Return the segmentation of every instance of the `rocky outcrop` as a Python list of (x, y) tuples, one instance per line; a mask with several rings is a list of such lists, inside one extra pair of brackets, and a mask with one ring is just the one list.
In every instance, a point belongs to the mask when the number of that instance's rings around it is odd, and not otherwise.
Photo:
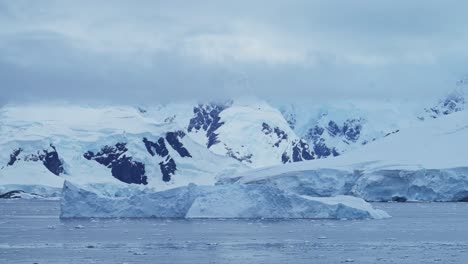
[(112, 176), (121, 181), (126, 183), (133, 184), (148, 184), (147, 180), (147, 176), (145, 174), (145, 166), (143, 163), (136, 161), (131, 157), (126, 156), (125, 154), (128, 150), (125, 143), (118, 143), (114, 146), (107, 146), (102, 147), (100, 151), (96, 153), (90, 151), (86, 152), (83, 156), (88, 160), (93, 160), (111, 169)]

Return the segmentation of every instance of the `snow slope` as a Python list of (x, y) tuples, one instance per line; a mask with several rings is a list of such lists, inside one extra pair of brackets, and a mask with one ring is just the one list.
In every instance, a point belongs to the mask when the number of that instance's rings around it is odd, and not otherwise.
[(168, 218), (314, 218), (337, 219), (362, 219), (369, 218), (376, 219), (389, 218), (388, 214), (383, 211), (375, 209), (364, 201), (358, 198), (342, 196), (333, 198), (313, 198), (287, 193), (275, 188), (264, 185), (241, 185), (237, 184), (221, 186), (197, 186), (193, 184), (161, 192), (154, 192), (146, 190), (140, 190), (133, 188), (126, 188), (113, 194), (105, 194), (98, 188), (79, 186), (66, 181), (64, 185), (61, 207), (61, 218), (92, 217), (145, 217)]
[(385, 100), (381, 101), (369, 100), (338, 101), (326, 103), (313, 103), (302, 101), (290, 103), (282, 102), (274, 102), (271, 104), (280, 110), (290, 126), (298, 136), (307, 141), (317, 158), (323, 158), (335, 156), (359, 148), (364, 145), (392, 134), (425, 120), (443, 117), (465, 109), (466, 98), (468, 91), (468, 82), (466, 78), (458, 82), (454, 90), (441, 95), (437, 98), (414, 101), (407, 101)]
[[(330, 157), (351, 152), (358, 160), (334, 159), (327, 168), (335, 168), (344, 164), (374, 161), (381, 154), (378, 149), (392, 145), (395, 149), (382, 156), (375, 166), (398, 162), (405, 166), (409, 166), (406, 160), (416, 155), (422, 160), (428, 155), (440, 155), (455, 151), (450, 142), (434, 146), (425, 142), (440, 139), (425, 138), (426, 130), (439, 129), (423, 126), (418, 132), (412, 128), (435, 119), (443, 119), (464, 109), (465, 91), (461, 88), (431, 107), (424, 107), (418, 104), (391, 102), (338, 102), (331, 104), (273, 104), (254, 99), (246, 99), (216, 103), (197, 104), (189, 102), (140, 107), (122, 106), (86, 106), (57, 104), (41, 105), (11, 105), (0, 107), (0, 192), (19, 190), (45, 195), (57, 196), (65, 178), (81, 184), (92, 183), (113, 183), (124, 182), (130, 184), (146, 185), (159, 191), (193, 183), (207, 185), (212, 185), (225, 175), (235, 175), (245, 170)], [(333, 181), (330, 177), (322, 183), (329, 194), (339, 194), (344, 192), (326, 186), (335, 184), (344, 190), (350, 188), (347, 180)], [(413, 130), (413, 135), (405, 135), (414, 147), (408, 150), (404, 144), (385, 143)], [(454, 133), (444, 138), (463, 143), (463, 134)], [(464, 164), (461, 155), (453, 155), (452, 163)], [(430, 168), (418, 161), (413, 166), (420, 168)], [(428, 161), (435, 166), (441, 159)], [(357, 151), (364, 146), (366, 153)], [(418, 152), (414, 149), (428, 150)]]
[(440, 118), (427, 120), (405, 129), (336, 158), (310, 161), (254, 170), (224, 178), (220, 180), (220, 184), (233, 182), (250, 183), (264, 183), (301, 194), (325, 196), (343, 194), (349, 194), (359, 196), (371, 201), (404, 200), (447, 201), (463, 201), (468, 199), (468, 148), (465, 143), (468, 136), (468, 111), (461, 111)]
[(28, 191), (42, 187), (44, 192), (54, 192), (62, 187), (66, 178), (82, 184), (90, 183), (115, 184), (122, 182), (145, 185), (160, 190), (186, 185), (191, 182), (201, 184), (213, 184), (217, 175), (245, 169), (244, 165), (233, 159), (215, 154), (185, 135), (182, 128), (173, 123), (162, 122), (144, 114), (135, 107), (91, 107), (67, 105), (33, 106), (11, 106), (2, 108), (0, 114), (0, 145), (2, 150), (0, 154), (0, 177), (1, 189), (5, 191), (18, 189)]

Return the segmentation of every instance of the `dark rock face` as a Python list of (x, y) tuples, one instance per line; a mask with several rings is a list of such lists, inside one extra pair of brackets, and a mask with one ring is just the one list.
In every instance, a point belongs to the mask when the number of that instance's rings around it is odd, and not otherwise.
[(387, 137), (393, 134), (395, 134), (399, 132), (399, 130), (395, 130), (395, 131), (388, 133), (385, 135), (383, 136), (386, 137)]
[(343, 137), (348, 141), (355, 142), (359, 139), (362, 127), (361, 120), (359, 119), (349, 119), (344, 122), (342, 126), (340, 126), (333, 121), (329, 121), (328, 125), (327, 130), (330, 135), (331, 136), (335, 137), (339, 136)]
[(227, 151), (226, 155), (229, 157), (233, 158), (241, 162), (243, 162), (252, 163), (251, 159), (253, 156), (253, 154), (243, 155), (242, 156), (239, 152), (235, 152), (230, 148), (226, 146), (225, 147), (225, 148)]
[(312, 160), (314, 159), (314, 155), (313, 152), (311, 152), (309, 145), (304, 141), (303, 140), (299, 140), (299, 141), (294, 143), (293, 150), (292, 160), (293, 162), (297, 162), (305, 160)]
[(272, 128), (271, 126), (266, 123), (263, 123), (262, 126), (262, 130), (265, 134), (266, 135), (273, 135), (273, 133), (276, 135), (277, 141), (274, 145), (275, 147), (279, 147), (279, 146), (283, 140), (287, 140), (288, 138), (288, 137), (287, 133), (282, 130), (278, 127), (276, 127)]
[(65, 172), (63, 166), (62, 162), (59, 157), (59, 155), (56, 149), (53, 145), (49, 145), (52, 149), (51, 151), (45, 150), (41, 160), (42, 160), (44, 165), (49, 171), (58, 176), (59, 175)]
[(10, 159), (8, 163), (6, 164), (9, 166), (15, 165), (14, 164), (18, 159), (19, 154), (24, 150), (21, 148), (19, 148), (14, 150), (13, 151), (10, 155)]
[(324, 135), (325, 131), (332, 137), (338, 137), (343, 139), (343, 141), (347, 143), (352, 142), (354, 143), (358, 141), (360, 137), (362, 128), (362, 119), (348, 119), (341, 125), (331, 120), (325, 128), (316, 125), (316, 126), (308, 130), (308, 131), (304, 137), (311, 145), (315, 154), (317, 155), (317, 158), (323, 158), (331, 156), (338, 156), (339, 152), (335, 149), (337, 148), (327, 146), (325, 142)]
[(170, 155), (165, 142), (167, 141), (172, 148), (183, 158), (187, 157), (191, 158), (192, 157), (188, 150), (186, 149), (180, 141), (180, 139), (184, 137), (185, 133), (181, 131), (177, 131), (173, 132), (166, 132), (165, 138), (161, 137), (155, 142), (151, 141), (146, 138), (142, 138), (148, 152), (153, 156), (158, 155), (164, 159), (159, 163), (161, 172), (163, 176), (162, 179), (163, 181), (167, 182), (171, 180), (177, 170), (177, 166), (175, 161)]
[[(317, 158), (323, 158), (328, 157), (332, 155), (337, 157), (339, 154), (335, 148), (328, 147), (325, 142), (324, 138), (322, 137), (325, 130), (323, 127), (315, 126), (308, 131), (304, 138), (312, 145), (313, 151), (316, 154)], [(336, 135), (339, 131), (339, 127), (333, 121), (331, 125), (326, 129), (330, 134), (330, 129)]]
[(20, 190), (14, 190), (16, 191), (11, 191), (6, 193), (0, 194), (0, 199), (17, 199), (21, 198), (21, 194), (25, 193), (24, 192)]
[(285, 164), (290, 162), (290, 158), (288, 154), (286, 153), (288, 152), (284, 152), (282, 155), (282, 162)]
[(206, 131), (206, 135), (208, 139), (207, 147), (209, 148), (215, 144), (219, 143), (218, 136), (216, 130), (222, 126), (225, 122), (221, 122), (220, 113), (224, 110), (230, 106), (230, 104), (216, 104), (212, 103), (210, 104), (200, 104), (193, 109), (194, 117), (190, 120), (188, 128), (188, 132), (203, 130)]
[(91, 151), (86, 152), (84, 155), (85, 158), (89, 160), (94, 160), (99, 163), (109, 168), (111, 168), (113, 162), (114, 162), (119, 159), (119, 157), (123, 154), (128, 150), (125, 143), (118, 143), (114, 146), (107, 146), (107, 145), (101, 148), (101, 149), (102, 150), (95, 154)]
[(355, 142), (359, 139), (362, 127), (361, 122), (361, 120), (357, 119), (353, 119), (349, 120), (346, 120), (342, 127), (342, 132), (346, 140), (350, 141)]
[[(293, 147), (292, 148), (292, 157), (286, 151), (282, 155), (282, 162), (284, 163), (293, 162), (297, 162), (305, 160), (310, 160), (314, 159), (314, 155), (313, 151), (309, 147), (308, 143), (301, 139), (296, 141), (292, 142)], [(277, 141), (273, 146), (278, 148), (282, 141), (288, 141), (288, 136), (286, 132), (277, 127), (272, 128), (271, 126), (266, 123), (262, 123), (262, 131), (265, 135), (274, 136)]]
[(329, 121), (327, 129), (329, 134), (332, 136), (337, 136), (341, 134), (341, 130), (339, 126), (333, 121)]
[(168, 182), (172, 179), (171, 178), (175, 173), (177, 169), (176, 163), (170, 155), (168, 150), (166, 146), (164, 138), (160, 137), (157, 142), (153, 142), (144, 137), (143, 141), (149, 153), (153, 156), (157, 155), (165, 159), (159, 163), (161, 172), (163, 176), (162, 179), (163, 181)]
[(179, 139), (185, 137), (185, 133), (182, 131), (178, 131), (174, 132), (167, 132), (165, 137), (170, 146), (175, 150), (176, 150), (181, 157), (192, 157), (190, 153), (188, 151), (183, 145), (180, 141)]
[(407, 200), (407, 198), (406, 197), (398, 196), (393, 196), (392, 199), (392, 201), (397, 202), (406, 202)]
[(147, 176), (145, 176), (145, 165), (142, 163), (137, 161), (133, 161), (131, 157), (126, 157), (125, 154), (122, 158), (118, 159), (113, 163), (111, 167), (111, 171), (112, 175), (118, 179), (123, 182), (129, 183), (142, 184), (147, 185)]
[(316, 157), (314, 157), (314, 153), (310, 148), (310, 147), (305, 141), (301, 139), (293, 142), (292, 153), (291, 157), (286, 151), (282, 155), (282, 162), (285, 163), (294, 162), (298, 162), (308, 160), (312, 160)]
[(329, 148), (325, 143), (323, 138), (320, 139), (314, 143), (313, 148), (314, 153), (316, 154), (318, 158), (328, 157), (331, 156), (336, 157), (334, 156), (339, 156), (339, 154), (336, 148)]
[(86, 152), (83, 157), (89, 160), (93, 160), (111, 169), (111, 172), (114, 177), (123, 182), (131, 184), (147, 184), (147, 177), (145, 174), (145, 165), (142, 163), (137, 161), (133, 161), (132, 157), (128, 157), (124, 154), (127, 152), (126, 143), (118, 143), (114, 146), (106, 146), (102, 147), (100, 151), (96, 154), (91, 151)]
[(448, 115), (452, 113), (458, 112), (463, 110), (466, 102), (465, 98), (463, 93), (459, 91), (455, 91), (447, 96), (447, 97), (439, 102), (436, 106), (426, 109), (424, 110), (428, 113), (429, 113), (432, 118), (436, 118), (443, 115)]
[[(42, 161), (43, 164), (49, 171), (58, 176), (63, 173), (65, 173), (63, 166), (63, 162), (60, 158), (58, 153), (54, 145), (50, 144), (51, 149), (47, 150), (43, 150), (42, 153), (38, 151), (37, 154), (29, 154), (24, 156), (24, 161), (31, 162), (35, 162)], [(10, 159), (7, 165), (10, 166), (14, 165), (16, 161), (20, 160), (19, 156), (23, 151), (22, 147), (18, 149), (14, 150), (12, 154), (10, 155)]]
[(171, 175), (172, 177), (175, 173), (177, 169), (176, 163), (175, 163), (174, 159), (169, 156), (167, 156), (164, 161), (163, 161), (159, 163), (161, 172), (162, 172), (163, 176), (163, 181), (168, 182), (171, 180)]
[(157, 155), (156, 154), (162, 157), (169, 155), (169, 152), (167, 148), (165, 143), (164, 138), (159, 138), (157, 142), (153, 142), (148, 140), (147, 138), (143, 138), (143, 141), (145, 145), (148, 152), (153, 156)]

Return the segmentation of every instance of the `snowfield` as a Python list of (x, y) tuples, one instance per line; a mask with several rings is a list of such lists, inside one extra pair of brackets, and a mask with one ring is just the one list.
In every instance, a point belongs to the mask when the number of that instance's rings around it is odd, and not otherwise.
[(370, 201), (468, 201), (468, 168), (467, 164), (468, 150), (464, 143), (468, 137), (468, 111), (462, 111), (440, 118), (426, 121), (374, 142), (356, 150), (332, 159), (317, 160), (253, 170), (221, 179), (217, 184), (230, 184), (234, 182), (256, 184), (262, 183), (302, 195), (331, 196), (340, 194), (358, 196)]
[[(200, 186), (229, 185), (235, 184), (232, 191), (240, 191), (236, 196), (244, 197), (236, 184), (261, 185), (299, 196), (317, 197), (354, 196), (370, 201), (468, 201), (468, 149), (465, 142), (468, 137), (468, 113), (464, 109), (464, 93), (456, 93), (440, 101), (438, 105), (428, 108), (407, 103), (358, 102), (350, 104), (277, 106), (260, 100), (239, 100), (220, 103), (197, 104), (192, 102), (144, 107), (117, 106), (39, 105), (6, 105), (0, 109), (0, 194), (21, 190), (37, 197), (59, 197), (65, 180), (69, 181), (112, 197), (117, 189), (122, 194), (126, 188), (144, 195), (195, 184)], [(222, 207), (216, 208), (214, 192), (210, 191), (204, 197), (203, 203), (197, 200), (190, 202), (191, 214), (202, 217), (205, 213), (210, 216), (220, 216)], [(214, 211), (199, 208), (211, 203)], [(232, 204), (233, 215), (238, 215), (237, 204)], [(295, 196), (287, 201), (303, 201)], [(248, 208), (239, 208), (244, 214)]]
[(348, 219), (381, 219), (390, 217), (386, 212), (372, 208), (372, 206), (361, 199), (355, 197), (341, 196), (330, 198), (316, 198), (288, 193), (267, 185), (247, 185), (237, 184), (218, 186), (197, 186), (193, 184), (187, 186), (159, 192), (155, 192), (148, 189), (144, 190), (127, 188), (110, 193), (102, 192), (99, 188), (79, 186), (66, 181), (63, 188), (63, 196), (61, 204), (61, 218), (76, 218), (99, 217), (103, 218), (118, 217), (191, 218), (271, 218), (276, 219), (293, 218)]

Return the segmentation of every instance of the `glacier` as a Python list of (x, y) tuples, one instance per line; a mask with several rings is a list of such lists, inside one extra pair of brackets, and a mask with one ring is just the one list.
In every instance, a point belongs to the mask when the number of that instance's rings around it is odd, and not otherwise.
[(220, 185), (236, 183), (265, 184), (301, 195), (324, 197), (342, 195), (353, 195), (371, 201), (464, 201), (466, 196), (466, 153), (462, 143), (467, 138), (464, 92), (455, 92), (431, 107), (408, 103), (380, 102), (351, 102), (319, 105), (295, 104), (286, 106), (255, 99), (233, 100), (220, 103), (200, 103), (188, 102), (149, 106), (88, 106), (52, 104), (48, 105), (7, 105), (0, 108), (0, 192), (21, 191), (47, 197), (59, 197), (65, 180), (84, 185), (116, 185), (123, 183), (130, 188), (149, 188), (160, 191), (186, 186), (191, 183), (199, 185)]
[(230, 184), (234, 183), (253, 184), (264, 184), (302, 195), (330, 196), (339, 195), (353, 195), (369, 201), (468, 201), (468, 168), (466, 164), (468, 150), (463, 143), (468, 137), (468, 112), (461, 111), (444, 117), (425, 121), (385, 138), (336, 158), (310, 161), (258, 169), (226, 177), (219, 180), (217, 184)]
[(198, 186), (193, 184), (164, 191), (156, 192), (150, 189), (122, 188), (109, 193), (109, 188), (103, 190), (96, 186), (81, 186), (65, 180), (63, 188), (63, 196), (61, 202), (61, 218), (82, 218), (97, 217), (101, 218), (124, 217), (132, 218), (139, 217), (170, 218), (269, 218), (274, 219), (297, 218), (330, 219), (382, 219), (390, 217), (386, 212), (374, 208), (363, 200), (359, 198), (346, 196), (340, 196), (329, 198), (321, 198), (298, 195), (286, 192), (272, 186), (253, 184), (246, 185), (238, 184), (211, 186)]

